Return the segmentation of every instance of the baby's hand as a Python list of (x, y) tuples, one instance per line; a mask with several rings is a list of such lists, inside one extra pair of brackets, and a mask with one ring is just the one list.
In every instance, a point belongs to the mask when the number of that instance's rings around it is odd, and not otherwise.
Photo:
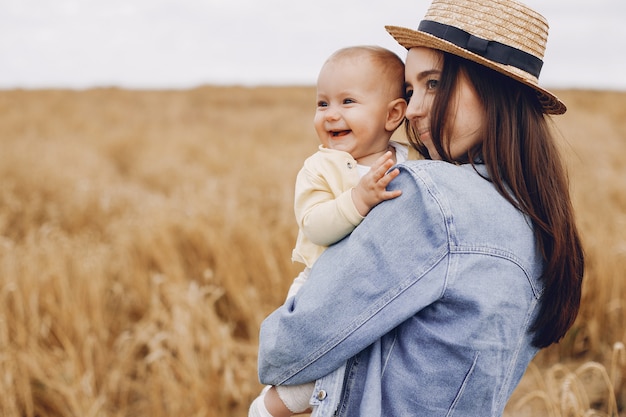
[(352, 191), (352, 198), (359, 213), (363, 216), (367, 215), (372, 208), (384, 200), (395, 198), (401, 195), (401, 190), (386, 191), (386, 188), (391, 181), (399, 175), (399, 170), (395, 169), (388, 172), (389, 169), (395, 164), (392, 158), (392, 153), (389, 151), (375, 161), (370, 170), (367, 174), (363, 176), (357, 185)]

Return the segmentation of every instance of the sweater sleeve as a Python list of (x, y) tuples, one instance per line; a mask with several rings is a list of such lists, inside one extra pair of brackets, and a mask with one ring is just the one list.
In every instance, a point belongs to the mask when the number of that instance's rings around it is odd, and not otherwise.
[(320, 246), (328, 246), (335, 243), (351, 233), (354, 229), (363, 219), (354, 205), (351, 194), (351, 190), (358, 182), (358, 173), (347, 177), (345, 172), (341, 172), (343, 167), (317, 159), (309, 159), (299, 173), (296, 180), (294, 209), (298, 225), (306, 237), (313, 243)]

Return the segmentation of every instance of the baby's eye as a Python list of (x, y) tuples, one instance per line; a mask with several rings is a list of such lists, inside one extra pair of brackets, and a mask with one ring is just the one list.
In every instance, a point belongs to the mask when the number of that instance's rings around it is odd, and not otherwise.
[(343, 100), (343, 104), (350, 104), (355, 103), (355, 100), (354, 100), (350, 98), (347, 98)]
[(323, 101), (318, 101), (317, 103), (317, 107), (326, 107), (328, 106), (327, 102)]

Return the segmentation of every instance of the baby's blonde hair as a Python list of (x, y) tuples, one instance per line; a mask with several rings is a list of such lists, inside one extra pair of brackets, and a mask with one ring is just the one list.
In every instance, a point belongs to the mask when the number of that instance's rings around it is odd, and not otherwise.
[(393, 52), (383, 47), (371, 45), (360, 45), (358, 46), (352, 46), (343, 48), (336, 51), (327, 59), (326, 63), (347, 58), (363, 57), (368, 59), (376, 66), (380, 68), (381, 81), (383, 80), (387, 82), (392, 99), (403, 98), (405, 93), (404, 70), (404, 64), (400, 57)]

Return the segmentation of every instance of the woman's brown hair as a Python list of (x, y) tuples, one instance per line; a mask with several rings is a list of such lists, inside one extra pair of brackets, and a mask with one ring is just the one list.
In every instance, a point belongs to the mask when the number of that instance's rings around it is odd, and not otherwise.
[[(539, 348), (558, 342), (572, 325), (579, 311), (584, 263), (584, 256), (580, 239), (576, 228), (566, 172), (537, 95), (532, 89), (510, 78), (483, 66), (451, 54), (444, 53), (442, 74), (431, 113), (431, 128), (433, 143), (442, 159), (452, 163), (485, 163), (489, 179), (502, 196), (531, 219), (537, 243), (545, 262), (542, 278), (545, 288), (539, 313), (531, 329), (534, 333), (533, 344)], [(444, 140), (450, 117), (454, 117), (450, 104), (453, 100), (460, 71), (465, 72), (484, 106), (486, 119), (483, 141), (455, 161), (450, 155), (449, 146)], [(428, 152), (408, 122), (406, 123), (407, 135), (412, 145), (425, 157), (429, 158)]]

